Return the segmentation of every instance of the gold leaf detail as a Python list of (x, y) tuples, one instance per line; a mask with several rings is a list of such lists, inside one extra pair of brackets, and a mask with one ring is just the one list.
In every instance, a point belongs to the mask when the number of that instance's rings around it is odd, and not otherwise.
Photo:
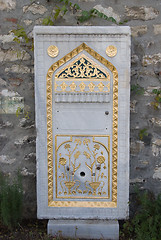
[(101, 82), (97, 85), (98, 87), (100, 92), (102, 92), (104, 88), (104, 84)]
[(66, 164), (67, 160), (66, 159), (62, 157), (62, 158), (59, 159), (59, 164), (63, 165), (64, 166)]
[(48, 47), (47, 52), (50, 57), (54, 57), (58, 56), (59, 50), (56, 46), (52, 45)]
[(74, 92), (76, 88), (76, 85), (73, 81), (70, 85), (71, 90)]
[(68, 85), (64, 82), (60, 85), (60, 86), (63, 92), (64, 91), (65, 91)]
[(106, 48), (106, 52), (107, 56), (112, 57), (116, 56), (117, 52), (117, 48), (115, 46), (111, 45)]
[(93, 92), (95, 87), (95, 84), (92, 82), (88, 85), (90, 92)]
[(74, 158), (77, 159), (78, 159), (80, 155), (80, 151), (78, 151), (74, 154)]
[(83, 92), (86, 86), (84, 82), (83, 82), (79, 84), (80, 90)]
[(103, 156), (98, 156), (97, 158), (97, 162), (101, 164), (105, 162), (105, 157)]

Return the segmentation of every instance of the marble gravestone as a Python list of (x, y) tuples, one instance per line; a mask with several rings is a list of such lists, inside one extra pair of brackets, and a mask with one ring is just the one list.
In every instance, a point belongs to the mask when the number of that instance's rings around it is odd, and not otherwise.
[(130, 92), (130, 27), (74, 27), (35, 27), (34, 31), (35, 51), (35, 88), (37, 141), (36, 145), (37, 167), (37, 215), (39, 219), (49, 219), (48, 226), (48, 233), (54, 235), (61, 235), (65, 237), (92, 239), (119, 239), (119, 230), (118, 219), (124, 219), (128, 217), (129, 185), (129, 114)]

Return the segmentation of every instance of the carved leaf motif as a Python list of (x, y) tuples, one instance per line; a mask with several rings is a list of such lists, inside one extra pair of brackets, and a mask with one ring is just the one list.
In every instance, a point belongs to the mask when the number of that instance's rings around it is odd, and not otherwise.
[(90, 169), (91, 172), (92, 168), (85, 162), (86, 166)]
[(83, 154), (86, 156), (87, 159), (90, 159), (91, 155), (87, 152), (85, 150)]
[(77, 159), (78, 159), (80, 155), (80, 151), (78, 151), (74, 154), (74, 158)]

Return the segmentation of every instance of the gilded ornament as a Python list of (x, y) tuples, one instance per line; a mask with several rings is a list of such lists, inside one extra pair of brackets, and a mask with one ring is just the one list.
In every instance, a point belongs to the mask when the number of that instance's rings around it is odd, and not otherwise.
[(97, 158), (97, 162), (101, 164), (105, 162), (105, 157), (103, 156), (98, 156)]
[(70, 86), (70, 87), (72, 91), (73, 92), (74, 92), (76, 88), (76, 85), (73, 81), (71, 85)]
[(97, 85), (98, 87), (100, 92), (103, 92), (104, 86), (105, 85), (101, 82)]
[(90, 92), (93, 92), (95, 87), (95, 84), (92, 82), (88, 85)]
[(106, 53), (108, 57), (112, 57), (116, 56), (117, 52), (117, 48), (115, 46), (111, 45), (106, 48)]
[(53, 57), (57, 57), (59, 52), (58, 47), (57, 47), (53, 45), (52, 45), (48, 47), (47, 52), (49, 56), (55, 58)]
[[(68, 85), (64, 82), (60, 85), (60, 86), (63, 92), (64, 91), (65, 91)], [(57, 86), (58, 86), (58, 85), (57, 84)]]
[(81, 92), (83, 92), (86, 86), (86, 84), (82, 82), (82, 83), (79, 84), (79, 85)]
[[(104, 58), (95, 51), (89, 47), (84, 43), (83, 43), (71, 52), (55, 63), (49, 68), (47, 75), (47, 149), (48, 171), (48, 206), (53, 207), (66, 207), (64, 206), (73, 207), (89, 207), (116, 208), (117, 206), (117, 165), (118, 133), (117, 135), (118, 129), (118, 74), (117, 70), (108, 60)], [(104, 65), (112, 72), (113, 80), (113, 117), (112, 148), (112, 189), (111, 200), (109, 201), (58, 201), (53, 199), (54, 192), (52, 191), (55, 189), (53, 185), (54, 181), (53, 180), (53, 146), (52, 117), (52, 77), (54, 72), (65, 63), (70, 60), (78, 54), (84, 50), (85, 51), (99, 61)], [(88, 195), (92, 194), (92, 191), (88, 191)], [(108, 186), (110, 187), (110, 182), (108, 182)], [(65, 190), (64, 195), (68, 193)], [(108, 192), (110, 196), (109, 187)], [(88, 197), (92, 199), (92, 196)], [(109, 163), (108, 164), (108, 170), (109, 168)]]
[(66, 165), (67, 160), (66, 159), (62, 157), (62, 158), (59, 159), (59, 164), (64, 165), (62, 166)]

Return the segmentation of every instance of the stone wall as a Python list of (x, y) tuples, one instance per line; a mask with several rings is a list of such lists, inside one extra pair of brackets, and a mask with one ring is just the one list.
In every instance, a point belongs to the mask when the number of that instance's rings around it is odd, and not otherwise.
[[(34, 25), (41, 25), (44, 18), (54, 13), (56, 9), (56, 5), (63, 6), (57, 1), (52, 0), (48, 1), (43, 0), (37, 1), (0, 0), (0, 20), (1, 24), (0, 47), (0, 89), (1, 93), (0, 124), (0, 171), (12, 177), (16, 174), (18, 168), (23, 176), (24, 198), (24, 217), (36, 217), (36, 156), (35, 145), (36, 133), (34, 121), (34, 67), (33, 52), (31, 48), (32, 32)], [(93, 0), (85, 0), (73, 1), (71, 2), (80, 4), (81, 9), (88, 10), (94, 8), (108, 16), (114, 18), (118, 25), (123, 24), (131, 27), (132, 34), (131, 83), (132, 87), (131, 96), (131, 135), (130, 180), (130, 191), (133, 200), (134, 186), (136, 185), (141, 189), (147, 189), (157, 194), (161, 191), (161, 104), (155, 100), (156, 95), (152, 90), (161, 88), (161, 7), (160, 0), (152, 1), (148, 0), (142, 1), (135, 0), (131, 1), (125, 0), (120, 1), (116, 0), (103, 0), (99, 1)], [(101, 18), (93, 17), (81, 24), (77, 19), (81, 12), (71, 8), (65, 15), (60, 17), (55, 21), (55, 25), (71, 25), (75, 26), (86, 25), (101, 25), (106, 26), (115, 24)], [(13, 41), (14, 35), (11, 31), (17, 28), (17, 24), (22, 25), (27, 33), (31, 40), (28, 44), (22, 40), (20, 44)]]

